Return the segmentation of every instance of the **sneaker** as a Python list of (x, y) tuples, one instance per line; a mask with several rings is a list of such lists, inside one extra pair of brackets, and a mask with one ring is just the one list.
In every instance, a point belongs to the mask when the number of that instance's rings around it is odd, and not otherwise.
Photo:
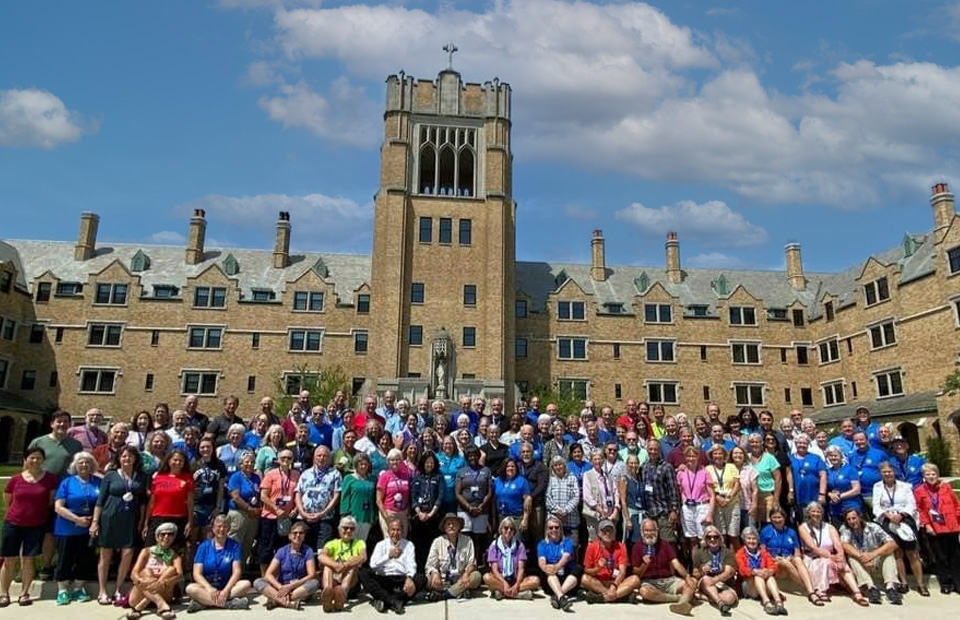
[(391, 610), (398, 615), (403, 615), (405, 612), (405, 606), (402, 600), (396, 599), (390, 606)]
[(426, 593), (424, 597), (427, 602), (438, 602), (444, 599), (443, 593), (439, 591), (431, 590)]
[(245, 597), (238, 597), (227, 600), (224, 606), (225, 609), (234, 610), (244, 610), (249, 609), (250, 604), (248, 599)]
[(502, 600), (504, 597), (503, 592), (499, 590), (495, 590), (492, 594), (493, 594), (493, 598), (498, 601)]
[(692, 605), (689, 603), (683, 602), (680, 602), (669, 605), (669, 610), (673, 613), (684, 616), (692, 616)]
[(583, 594), (584, 598), (588, 604), (598, 604), (603, 602), (603, 597), (595, 592), (588, 591)]
[(571, 612), (574, 600), (570, 597), (566, 596), (562, 596), (559, 601), (561, 609), (566, 612)]
[(551, 595), (549, 600), (552, 608), (559, 610), (561, 607), (560, 599), (558, 599), (555, 595)]
[(732, 615), (730, 606), (725, 604), (720, 604), (718, 610), (719, 608), (720, 615), (724, 617), (728, 617)]
[(73, 601), (82, 603), (92, 600), (92, 597), (82, 587), (71, 592), (71, 597)]
[(627, 598), (626, 602), (630, 604), (637, 604), (641, 601), (638, 595), (635, 591), (631, 591)]
[(56, 599), (56, 604), (60, 606), (67, 605), (71, 604), (71, 597), (69, 592), (62, 590), (58, 592)]
[(382, 613), (387, 613), (387, 607), (385, 601), (379, 599), (375, 599), (372, 601), (372, 605), (377, 612)]
[(520, 591), (517, 595), (516, 599), (527, 600), (533, 600), (533, 592), (530, 590), (526, 590), (524, 591)]
[(902, 605), (902, 596), (898, 590), (892, 587), (891, 587), (886, 590), (886, 595), (889, 602), (893, 605)]
[(203, 605), (197, 601), (191, 600), (186, 610), (186, 613), (191, 614), (195, 613), (204, 609)]
[(866, 594), (868, 599), (871, 604), (881, 604), (882, 600), (880, 591), (875, 587), (871, 587), (867, 590)]
[(783, 604), (782, 603), (777, 605), (777, 614), (780, 615), (785, 616), (789, 615)]

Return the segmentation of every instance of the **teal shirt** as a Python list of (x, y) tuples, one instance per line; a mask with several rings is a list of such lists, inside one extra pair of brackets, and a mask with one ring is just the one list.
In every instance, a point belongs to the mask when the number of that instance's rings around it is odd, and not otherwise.
[(753, 464), (754, 469), (758, 472), (757, 483), (757, 487), (759, 491), (766, 492), (772, 492), (775, 487), (775, 482), (773, 472), (779, 469), (779, 463), (775, 456), (765, 451), (759, 461)]
[(75, 454), (83, 450), (82, 444), (77, 440), (67, 436), (59, 443), (48, 434), (38, 437), (31, 441), (28, 450), (38, 447), (44, 451), (45, 455), (43, 469), (61, 478), (65, 476)]
[(376, 480), (371, 474), (365, 479), (361, 479), (353, 473), (344, 478), (341, 490), (340, 509), (341, 515), (351, 515), (360, 523), (371, 523), (375, 520), (376, 510), (375, 488)]

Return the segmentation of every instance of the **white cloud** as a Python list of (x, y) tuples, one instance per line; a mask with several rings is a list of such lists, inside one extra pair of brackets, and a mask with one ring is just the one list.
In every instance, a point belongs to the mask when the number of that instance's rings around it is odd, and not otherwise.
[(34, 88), (21, 89), (0, 90), (0, 146), (54, 149), (64, 143), (77, 142), (84, 133), (95, 133), (99, 128), (97, 123), (85, 119), (75, 111), (68, 110), (62, 100), (48, 91)]
[(733, 211), (722, 201), (715, 200), (700, 204), (687, 200), (653, 209), (636, 202), (615, 213), (617, 219), (637, 225), (643, 234), (662, 236), (671, 231), (676, 232), (681, 240), (696, 240), (705, 246), (722, 247), (745, 247), (762, 245), (768, 241), (768, 234), (764, 229), (749, 222), (740, 214)]
[(695, 255), (686, 260), (685, 264), (690, 267), (713, 269), (721, 268), (736, 269), (742, 269), (747, 267), (749, 263), (738, 257), (729, 255), (718, 252), (711, 252)]
[(368, 252), (370, 247), (373, 210), (372, 203), (361, 205), (351, 199), (314, 194), (299, 196), (290, 196), (282, 194), (266, 194), (253, 196), (235, 197), (219, 195), (208, 195), (177, 206), (174, 211), (181, 214), (190, 214), (195, 209), (205, 209), (208, 222), (208, 231), (220, 229), (252, 230), (265, 232), (264, 247), (272, 247), (274, 226), (279, 211), (286, 211), (290, 213), (292, 228), (291, 244), (293, 248), (314, 251), (359, 251)]

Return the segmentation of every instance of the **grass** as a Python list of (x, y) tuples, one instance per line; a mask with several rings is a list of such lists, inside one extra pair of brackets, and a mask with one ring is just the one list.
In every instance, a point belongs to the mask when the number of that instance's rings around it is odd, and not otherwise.
[(0, 465), (0, 477), (11, 477), (16, 474), (21, 472), (23, 468), (22, 464), (11, 464), (7, 465)]

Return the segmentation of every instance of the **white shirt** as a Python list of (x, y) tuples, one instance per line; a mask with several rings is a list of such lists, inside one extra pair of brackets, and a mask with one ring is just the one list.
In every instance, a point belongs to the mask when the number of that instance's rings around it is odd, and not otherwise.
[(412, 578), (417, 571), (414, 547), (410, 541), (402, 538), (397, 544), (402, 552), (398, 558), (390, 558), (390, 552), (395, 546), (392, 540), (386, 539), (377, 543), (370, 559), (370, 568), (375, 574), (386, 576), (403, 576)]
[(911, 484), (904, 481), (897, 480), (891, 494), (885, 486), (885, 481), (881, 480), (874, 485), (872, 492), (873, 511), (875, 518), (880, 519), (884, 512), (890, 511), (907, 514), (913, 518), (916, 523), (918, 516), (915, 498)]

